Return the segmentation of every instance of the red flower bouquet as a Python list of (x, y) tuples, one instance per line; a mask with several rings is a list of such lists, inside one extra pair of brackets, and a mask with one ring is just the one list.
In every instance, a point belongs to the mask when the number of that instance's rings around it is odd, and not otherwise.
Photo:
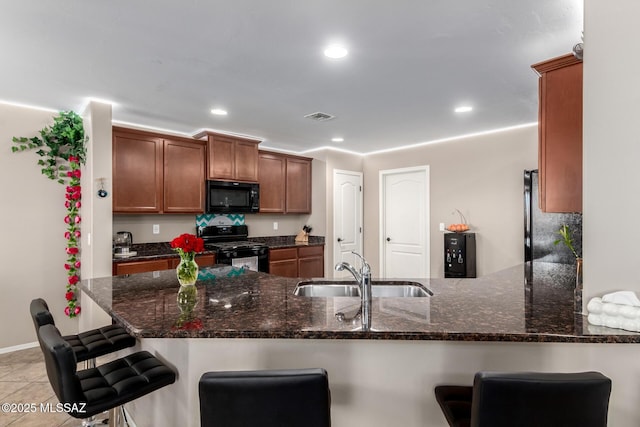
[(204, 251), (204, 243), (203, 239), (199, 238), (192, 234), (183, 234), (171, 240), (171, 247), (179, 254), (181, 259), (180, 263), (176, 269), (178, 281), (182, 286), (187, 285), (192, 285), (196, 283), (198, 272), (198, 266), (195, 260), (195, 254)]

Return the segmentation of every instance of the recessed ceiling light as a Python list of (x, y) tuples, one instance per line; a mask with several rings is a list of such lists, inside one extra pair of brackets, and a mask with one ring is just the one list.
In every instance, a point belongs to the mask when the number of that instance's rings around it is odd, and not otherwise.
[(330, 140), (333, 142), (337, 142), (335, 143), (343, 142), (344, 140), (344, 138), (340, 137), (335, 137)]
[(469, 112), (473, 110), (473, 107), (469, 106), (462, 106), (455, 108), (454, 112), (459, 113)]
[(228, 114), (228, 113), (226, 110), (218, 108), (215, 108), (211, 110), (211, 114), (217, 115), (221, 115), (224, 116)]
[(330, 58), (335, 59), (339, 59), (344, 57), (348, 55), (348, 51), (345, 47), (340, 45), (335, 44), (327, 47), (324, 51), (324, 55)]

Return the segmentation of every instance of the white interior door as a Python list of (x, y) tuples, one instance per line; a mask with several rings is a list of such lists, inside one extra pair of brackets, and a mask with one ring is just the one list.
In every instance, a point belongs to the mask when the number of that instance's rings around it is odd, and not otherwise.
[(430, 271), (428, 247), (429, 249), (429, 170), (427, 165), (421, 167), (382, 171), (380, 173), (380, 237), (381, 277), (390, 278), (429, 278)]
[[(352, 251), (362, 254), (362, 205), (363, 201), (362, 192), (362, 173), (342, 170), (334, 170), (333, 183), (334, 222), (333, 243), (334, 265), (341, 262), (345, 261), (353, 265), (357, 265)], [(349, 273), (345, 271), (339, 272), (332, 269), (335, 277), (350, 277)]]

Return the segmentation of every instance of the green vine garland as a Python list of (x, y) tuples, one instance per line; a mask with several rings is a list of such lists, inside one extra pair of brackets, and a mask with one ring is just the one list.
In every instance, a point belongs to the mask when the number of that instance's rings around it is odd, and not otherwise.
[(63, 111), (55, 118), (52, 126), (43, 128), (40, 132), (40, 136), (28, 138), (24, 137), (14, 137), (13, 141), (16, 145), (11, 148), (14, 153), (38, 148), (36, 153), (41, 157), (38, 161), (42, 174), (66, 186), (65, 203), (67, 214), (64, 219), (67, 229), (65, 233), (67, 261), (64, 266), (68, 276), (65, 297), (67, 301), (67, 306), (64, 311), (66, 315), (72, 318), (80, 314), (81, 309), (77, 299), (77, 284), (80, 280), (80, 229), (81, 187), (80, 183), (81, 173), (80, 167), (86, 161), (86, 143), (89, 139), (85, 136), (82, 118), (73, 111)]

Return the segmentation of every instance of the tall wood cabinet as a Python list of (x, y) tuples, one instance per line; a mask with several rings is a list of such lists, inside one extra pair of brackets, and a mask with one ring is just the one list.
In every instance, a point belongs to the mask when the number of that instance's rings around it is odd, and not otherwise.
[(205, 162), (205, 142), (124, 128), (113, 127), (113, 213), (200, 213), (204, 212), (205, 182), (204, 168)]
[(545, 212), (582, 212), (582, 139), (583, 71), (582, 62), (570, 54), (532, 65), (539, 77), (539, 208)]
[(207, 179), (253, 182), (258, 182), (258, 145), (260, 141), (230, 135), (215, 133), (206, 131), (193, 136), (198, 139), (207, 136)]
[(265, 151), (259, 151), (260, 213), (311, 213), (312, 177), (312, 159), (303, 157)]

